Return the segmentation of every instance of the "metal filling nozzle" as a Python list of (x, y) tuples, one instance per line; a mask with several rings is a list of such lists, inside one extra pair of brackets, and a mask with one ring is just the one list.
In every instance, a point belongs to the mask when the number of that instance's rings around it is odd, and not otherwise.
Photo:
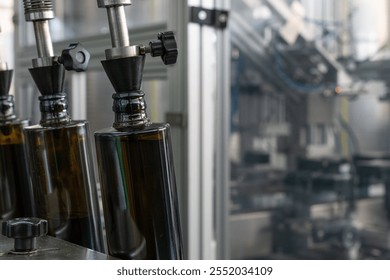
[(25, 16), (26, 21), (33, 21), (37, 49), (38, 53), (38, 58), (32, 60), (33, 64), (33, 68), (29, 69), (34, 80), (42, 95), (50, 95), (59, 93), (63, 93), (63, 87), (65, 74), (65, 70), (79, 72), (86, 71), (89, 62), (90, 56), (89, 52), (78, 43), (73, 43), (63, 50), (60, 56), (54, 55), (53, 46), (49, 26), (49, 20), (54, 18), (53, 2), (50, 0), (23, 0)]
[(37, 49), (38, 53), (38, 58), (33, 60), (33, 66), (36, 67), (45, 66), (49, 66), (53, 65), (54, 55), (53, 47), (49, 28), (49, 24), (48, 20), (50, 20), (54, 18), (53, 4), (51, 0), (23, 0), (24, 5), (25, 17), (26, 21), (30, 21), (33, 22)]
[(109, 26), (111, 37), (112, 44), (112, 48), (105, 51), (107, 60), (108, 59), (122, 58), (136, 56), (140, 55), (140, 46), (131, 46), (127, 26), (126, 17), (125, 13), (124, 6), (131, 5), (131, 0), (97, 0), (98, 6), (100, 8), (106, 8), (107, 12)]
[(163, 60), (164, 64), (175, 64), (178, 55), (177, 46), (174, 34), (172, 31), (164, 32), (158, 34), (158, 39), (149, 43), (149, 46), (137, 45), (131, 46), (127, 26), (126, 17), (124, 9), (124, 6), (131, 5), (131, 0), (97, 0), (98, 8), (106, 8), (112, 44), (112, 48), (105, 50), (106, 58), (108, 60), (123, 58), (133, 57), (150, 53), (152, 57), (160, 56)]

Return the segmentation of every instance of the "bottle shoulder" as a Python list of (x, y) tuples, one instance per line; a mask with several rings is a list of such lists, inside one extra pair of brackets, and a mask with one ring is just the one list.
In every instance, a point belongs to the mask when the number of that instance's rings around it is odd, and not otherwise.
[(73, 121), (68, 122), (70, 123), (64, 124), (53, 125), (47, 126), (43, 126), (40, 124), (38, 124), (26, 127), (25, 130), (30, 131), (34, 130), (35, 131), (40, 131), (55, 130), (59, 130), (69, 128), (75, 128), (88, 126), (88, 121), (84, 120), (77, 120)]
[(24, 128), (28, 126), (30, 121), (26, 120), (13, 120), (6, 122), (0, 123), (0, 145), (17, 144), (23, 144), (24, 140), (23, 133)]
[(169, 130), (170, 126), (168, 123), (152, 123), (145, 126), (136, 128), (128, 128), (120, 130), (118, 130), (112, 127), (103, 129), (95, 132), (94, 134), (97, 136), (119, 136), (143, 134), (155, 133), (162, 132), (168, 130)]
[(6, 121), (0, 121), (0, 127), (9, 127), (11, 126), (16, 127), (20, 126), (21, 127), (26, 127), (30, 125), (30, 124), (29, 120), (25, 119), (22, 120), (18, 119), (14, 119), (16, 120)]

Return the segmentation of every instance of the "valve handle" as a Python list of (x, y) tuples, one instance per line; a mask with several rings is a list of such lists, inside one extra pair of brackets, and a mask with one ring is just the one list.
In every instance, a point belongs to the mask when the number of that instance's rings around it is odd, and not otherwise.
[(154, 41), (152, 41), (149, 43), (151, 55), (153, 57), (160, 56), (162, 59), (165, 65), (175, 64), (177, 60), (178, 55), (178, 51), (177, 44), (174, 33), (171, 31), (166, 31), (168, 32), (163, 32), (158, 34), (158, 40)]
[(36, 250), (36, 238), (42, 236), (46, 235), (48, 231), (48, 226), (47, 221), (42, 219), (36, 218), (19, 218), (11, 220), (2, 222), (2, 235), (6, 236), (6, 237), (15, 239), (14, 248), (14, 252), (30, 252)]
[(71, 71), (82, 72), (87, 70), (90, 58), (90, 54), (78, 41), (77, 43), (73, 43), (63, 50), (60, 59), (59, 57), (59, 62), (64, 65), (65, 69), (69, 71)]

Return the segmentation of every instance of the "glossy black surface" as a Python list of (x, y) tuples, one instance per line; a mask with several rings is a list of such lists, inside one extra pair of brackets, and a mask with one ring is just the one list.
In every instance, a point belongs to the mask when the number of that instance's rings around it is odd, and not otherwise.
[(84, 120), (64, 125), (49, 127), (43, 127), (39, 125), (29, 127), (25, 129), (26, 141), (36, 205), (36, 216), (48, 220), (49, 228), (49, 235), (98, 251), (103, 251), (103, 242), (98, 203), (98, 199), (93, 167), (90, 154), (88, 124)]
[(170, 142), (169, 125), (165, 124), (152, 124), (143, 128), (120, 132), (112, 128), (96, 132), (95, 136), (100, 174), (105, 220), (108, 250), (110, 255), (124, 259), (183, 259), (180, 223), (178, 212), (178, 202)]

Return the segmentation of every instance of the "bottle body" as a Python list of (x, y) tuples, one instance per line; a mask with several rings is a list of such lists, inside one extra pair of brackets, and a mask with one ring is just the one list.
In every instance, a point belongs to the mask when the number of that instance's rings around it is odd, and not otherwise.
[(124, 131), (119, 131), (113, 128), (102, 130), (95, 133), (95, 137), (102, 193), (107, 240), (109, 254), (122, 259), (182, 259), (183, 255), (178, 204), (169, 129), (169, 124), (149, 124), (142, 128)]
[(97, 191), (93, 167), (91, 159), (88, 125), (87, 121), (73, 121), (66, 124), (47, 126), (36, 125), (25, 128), (26, 143), (31, 177), (34, 193), (37, 217), (47, 219), (49, 230), (47, 234), (97, 251), (104, 251), (102, 228), (101, 226)]
[(26, 120), (12, 120), (14, 121), (0, 122), (0, 220), (7, 220), (19, 217), (30, 217), (34, 215), (33, 208), (33, 202), (32, 191), (28, 171), (25, 148), (24, 144), (25, 140), (23, 133), (23, 128), (28, 126), (29, 122)]

